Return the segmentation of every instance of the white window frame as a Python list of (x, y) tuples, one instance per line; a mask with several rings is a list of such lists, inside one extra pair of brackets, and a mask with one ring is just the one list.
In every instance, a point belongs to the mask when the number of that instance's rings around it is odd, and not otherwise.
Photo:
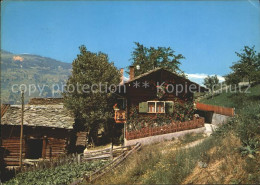
[[(165, 113), (165, 101), (151, 101), (147, 101), (148, 105), (148, 113), (160, 113), (158, 114), (163, 113), (161, 114)], [(162, 112), (157, 112), (157, 104), (158, 102), (161, 103), (163, 103), (164, 109), (164, 111)], [(149, 112), (149, 103), (155, 103), (155, 112)]]

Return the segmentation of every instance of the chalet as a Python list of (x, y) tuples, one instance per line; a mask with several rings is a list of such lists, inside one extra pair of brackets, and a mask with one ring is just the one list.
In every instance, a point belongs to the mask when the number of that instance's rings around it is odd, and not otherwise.
[(118, 103), (114, 106), (115, 114), (115, 119), (116, 123), (127, 123), (127, 127), (129, 130), (129, 126), (133, 120), (133, 111), (137, 116), (140, 122), (142, 122), (141, 118), (146, 119), (140, 127), (145, 127), (145, 125), (150, 120), (155, 119), (160, 116), (162, 117), (167, 114), (170, 115), (168, 118), (176, 112), (178, 111), (175, 106), (177, 102), (181, 105), (188, 103), (193, 105), (194, 95), (195, 92), (203, 92), (207, 89), (187, 79), (186, 77), (178, 75), (170, 71), (163, 68), (156, 68), (141, 75), (134, 77), (134, 68), (132, 65), (130, 68), (130, 80), (124, 83), (122, 81), (119, 86), (114, 93), (118, 95)]
[[(23, 146), (22, 155), (24, 159), (49, 159), (65, 153), (67, 152), (70, 139), (71, 132), (73, 128), (74, 119), (70, 112), (65, 109), (62, 102), (62, 99), (42, 98), (34, 98), (24, 107)], [(21, 112), (21, 105), (3, 105), (1, 108), (1, 153), (2, 165), (13, 166), (19, 165), (20, 136)]]

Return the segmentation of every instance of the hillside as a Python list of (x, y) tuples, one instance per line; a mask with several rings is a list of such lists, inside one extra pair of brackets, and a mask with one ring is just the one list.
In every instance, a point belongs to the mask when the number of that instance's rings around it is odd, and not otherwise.
[[(1, 103), (10, 103), (14, 104), (19, 103), (20, 97), (19, 88), (21, 84), (25, 84), (22, 86), (27, 88), (27, 91), (25, 93), (25, 101), (29, 101), (29, 98), (36, 97), (51, 97), (52, 93), (53, 85), (57, 84), (61, 87), (62, 84), (64, 84), (70, 73), (71, 69), (71, 64), (58, 61), (54, 59), (49, 58), (36, 55), (26, 54), (15, 54), (5, 51), (1, 50)], [(29, 86), (31, 83), (31, 92), (29, 97)], [(59, 94), (55, 94), (55, 97), (59, 97)]]
[(146, 146), (115, 170), (97, 181), (96, 184), (241, 184), (260, 184), (260, 154), (259, 150), (260, 144), (260, 132), (259, 128), (260, 112), (260, 84), (251, 87), (248, 94), (223, 93), (209, 99), (200, 100), (203, 102), (217, 105), (226, 106), (229, 104), (235, 107), (238, 114), (226, 124), (222, 125), (210, 136), (205, 139), (199, 144), (193, 147), (187, 149), (176, 145), (176, 141), (168, 141), (161, 143)]
[(219, 94), (214, 95), (213, 98), (210, 95), (200, 100), (201, 103), (209, 104), (214, 105), (227, 107), (231, 107), (240, 108), (242, 105), (247, 103), (247, 101), (255, 101), (260, 100), (260, 84), (252, 84), (249, 88), (245, 87), (243, 87), (242, 86), (241, 91), (244, 91), (246, 93), (240, 92), (242, 93), (235, 93), (231, 91), (227, 91), (227, 92), (223, 90), (223, 92)]

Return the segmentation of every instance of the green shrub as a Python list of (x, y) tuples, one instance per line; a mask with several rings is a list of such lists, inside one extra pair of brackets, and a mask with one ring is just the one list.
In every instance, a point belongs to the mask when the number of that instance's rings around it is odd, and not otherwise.
[(259, 164), (255, 161), (257, 160), (247, 157), (245, 160), (246, 163), (245, 164), (243, 167), (244, 170), (249, 173), (253, 173), (257, 172), (258, 169), (259, 171), (259, 166), (258, 166)]
[(236, 127), (237, 123), (238, 122), (237, 117), (235, 117), (231, 119), (225, 124), (223, 124), (216, 129), (212, 134), (212, 136), (217, 137), (223, 137), (229, 135), (231, 130), (232, 130)]
[(138, 106), (136, 107), (131, 107), (130, 111), (130, 115), (127, 124), (127, 131), (138, 130), (142, 128), (153, 127), (167, 125), (171, 124), (173, 122), (182, 122), (192, 120), (195, 111), (194, 106), (194, 102), (192, 101), (188, 101), (184, 103), (180, 103), (177, 98), (174, 101), (174, 108), (172, 109), (176, 110), (172, 113), (168, 113), (164, 114), (158, 113), (154, 114), (152, 118), (141, 115), (138, 112)]
[(231, 94), (230, 97), (231, 100), (236, 107), (236, 108), (240, 108), (244, 106), (246, 103), (247, 98), (245, 94), (245, 93), (238, 92), (238, 93)]
[(243, 145), (241, 149), (242, 154), (255, 154), (259, 147), (259, 143), (260, 143), (259, 139), (260, 131), (260, 105), (258, 104), (252, 103), (247, 106), (242, 109), (241, 109), (236, 130), (241, 141)]
[(48, 184), (53, 185), (60, 185), (69, 184), (78, 178), (82, 177), (84, 173), (89, 173), (94, 171), (101, 167), (107, 163), (107, 161), (95, 161), (93, 162), (89, 162), (83, 163), (79, 165), (76, 163), (72, 164), (68, 164), (56, 167), (43, 170), (33, 171), (23, 173), (19, 173), (15, 178), (10, 180), (11, 181), (6, 182), (7, 185), (17, 185), (21, 184), (34, 185), (44, 185)]

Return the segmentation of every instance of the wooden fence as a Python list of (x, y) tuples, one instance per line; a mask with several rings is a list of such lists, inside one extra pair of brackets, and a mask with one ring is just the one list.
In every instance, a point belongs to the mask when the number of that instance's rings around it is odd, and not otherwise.
[(121, 154), (129, 151), (137, 145), (129, 145), (131, 146), (126, 146), (114, 147), (112, 151), (111, 148), (102, 149), (100, 150), (88, 151), (85, 153), (76, 154), (76, 153), (71, 154), (67, 154), (61, 155), (53, 159), (46, 159), (42, 160), (36, 159), (25, 159), (23, 160), (23, 164), (24, 164), (22, 168), (17, 168), (16, 173), (22, 172), (35, 171), (40, 170), (47, 169), (64, 165), (70, 163), (70, 164), (75, 163), (79, 164), (84, 163), (88, 161), (95, 160), (108, 160), (112, 158), (120, 156)]
[(172, 124), (156, 127), (151, 127), (143, 128), (139, 130), (131, 131), (126, 131), (126, 136), (124, 137), (128, 140), (136, 139), (146, 137), (152, 136), (159, 135), (176, 132), (186, 130), (193, 129), (201, 127), (203, 127), (205, 121), (203, 117), (198, 117), (200, 118), (195, 118), (192, 120), (184, 122), (176, 122), (178, 123), (173, 122)]
[(196, 107), (198, 110), (207, 111), (213, 111), (215, 113), (224, 115), (229, 116), (234, 116), (235, 114), (235, 110), (234, 108), (230, 108), (218, 106), (211, 105), (200, 103), (196, 103)]
[[(83, 184), (82, 183), (86, 184), (86, 182), (84, 183), (84, 179), (89, 183), (93, 184), (94, 181), (103, 176), (107, 173), (112, 171), (117, 167), (128, 157), (133, 153), (136, 151), (140, 150), (141, 146), (141, 144), (139, 143), (137, 143), (134, 145), (119, 147), (113, 149), (113, 153), (116, 149), (117, 150), (117, 154), (121, 149), (121, 151), (120, 155), (119, 155), (106, 165), (102, 167), (96, 171), (90, 174), (87, 174), (83, 175), (83, 178), (81, 177), (75, 181), (70, 184), (71, 185)], [(87, 152), (87, 155), (94, 155), (97, 157), (104, 154), (104, 152), (109, 151), (110, 149), (110, 148), (108, 149), (104, 149), (95, 151)]]
[(70, 163), (79, 163), (79, 164), (84, 160), (83, 155), (84, 154), (67, 154), (69, 155), (63, 154), (65, 155), (61, 155), (56, 158), (52, 159), (46, 159), (42, 160), (36, 159), (35, 160), (31, 159), (25, 159), (23, 160), (23, 164), (24, 164), (22, 168), (17, 168), (16, 173), (23, 172), (34, 171), (46, 169), (52, 168), (64, 165)]

